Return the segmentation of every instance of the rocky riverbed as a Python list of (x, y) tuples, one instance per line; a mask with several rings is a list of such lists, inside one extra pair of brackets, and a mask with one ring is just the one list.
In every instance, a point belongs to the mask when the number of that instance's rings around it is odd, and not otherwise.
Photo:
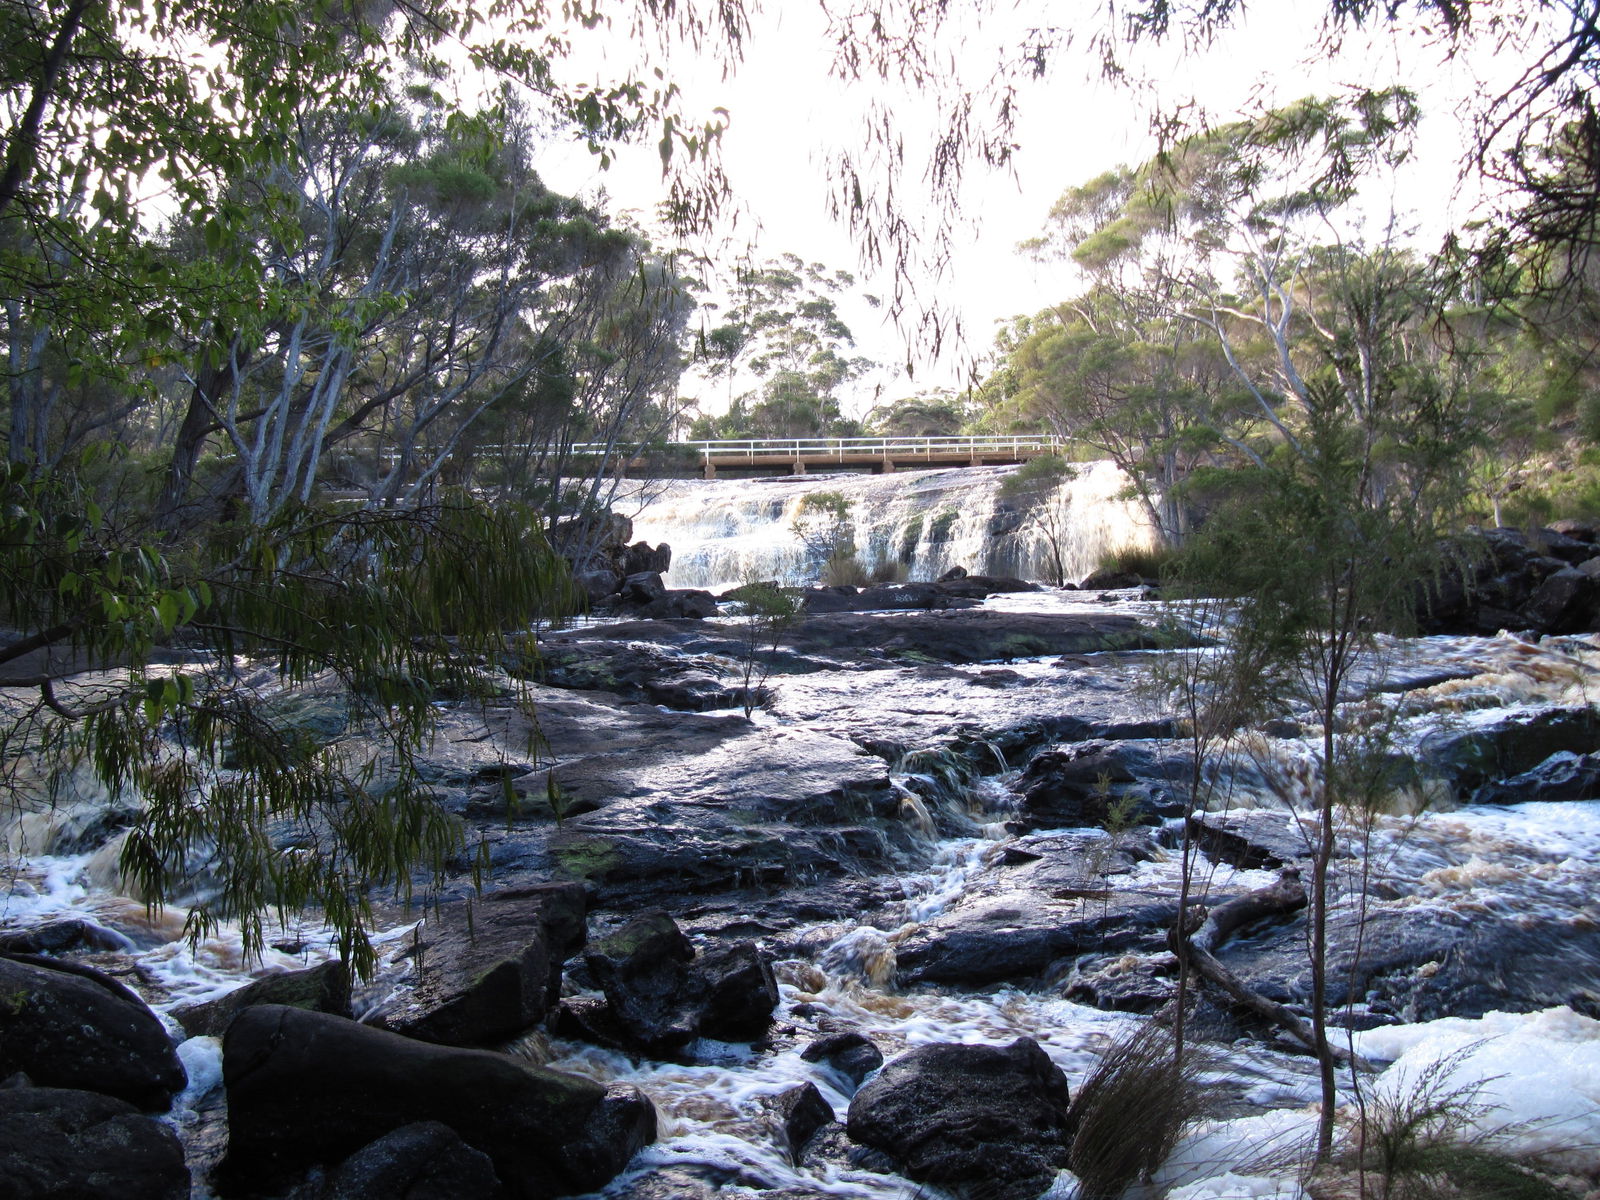
[[(149, 913), (115, 878), (115, 807), (92, 795), (14, 817), (0, 944), (0, 1004), (0, 1174), (36, 1196), (68, 1177), (84, 1196), (362, 1196), (857, 1197), (1068, 1195), (1073, 1097), (1108, 1042), (1167, 1011), (1176, 987), (1177, 845), (1186, 826), (1202, 848), (1199, 898), (1214, 908), (1307, 863), (1312, 726), (1294, 711), (1200, 764), (1149, 683), (1152, 668), (1206, 635), (1140, 592), (1013, 591), (939, 610), (810, 612), (763, 648), (740, 617), (615, 621), (545, 634), (538, 652), (504, 664), (502, 700), (482, 707), (443, 706), (423, 764), (438, 799), (467, 831), (455, 878), (436, 910), (386, 906), (382, 971), (351, 989), (313, 921), (278, 931), (263, 962), (245, 961), (229, 931), (187, 947), (178, 910)], [(1350, 825), (1338, 854), (1331, 959), (1337, 1022), (1381, 1060), (1440, 1045), (1448, 1019), (1526, 1042), (1526, 1059), (1560, 1057), (1578, 1083), (1545, 1069), (1545, 1141), (1562, 1149), (1598, 1140), (1583, 1065), (1600, 1060), (1600, 725), (1588, 704), (1600, 655), (1594, 638), (1497, 636), (1392, 641), (1347, 701), (1350, 722), (1384, 720), (1394, 731), (1391, 805)], [(1212, 1047), (1213, 1122), (1183, 1144), (1162, 1179), (1191, 1188), (1231, 1170), (1294, 1191), (1291, 1144), (1306, 1133), (1315, 1064), (1257, 1017), (1207, 992), (1189, 1026)], [(1290, 908), (1235, 933), (1216, 955), (1258, 995), (1303, 1013), (1309, 994), (1303, 915)], [(362, 750), (338, 692), (312, 686), (276, 696), (314, 736)], [(1521, 1114), (1527, 1094), (1500, 1082), (1506, 1110)]]

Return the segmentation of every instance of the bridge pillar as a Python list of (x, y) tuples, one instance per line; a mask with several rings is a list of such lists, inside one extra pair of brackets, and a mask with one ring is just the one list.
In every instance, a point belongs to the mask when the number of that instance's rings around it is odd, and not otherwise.
[(714, 464), (708, 456), (704, 462), (704, 472), (703, 477), (707, 480), (712, 480), (716, 478), (716, 469)]
[(894, 461), (886, 457), (881, 461), (879, 474), (888, 474), (895, 473), (896, 469)]
[(793, 469), (792, 473), (796, 475), (802, 475), (806, 474), (806, 465), (804, 461), (797, 459), (793, 464)]

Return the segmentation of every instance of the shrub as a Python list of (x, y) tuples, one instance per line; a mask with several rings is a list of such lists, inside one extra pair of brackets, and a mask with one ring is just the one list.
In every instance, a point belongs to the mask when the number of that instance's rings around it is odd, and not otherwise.
[(1146, 1178), (1172, 1154), (1187, 1127), (1204, 1115), (1205, 1097), (1200, 1077), (1205, 1063), (1192, 1048), (1180, 1057), (1172, 1029), (1150, 1021), (1112, 1043), (1073, 1100), (1068, 1120), (1075, 1131), (1069, 1150), (1069, 1167), (1080, 1180), (1079, 1200), (1117, 1200), (1133, 1183)]
[(833, 550), (824, 563), (820, 581), (826, 586), (865, 587), (872, 581), (869, 571), (856, 555), (854, 546), (847, 543)]

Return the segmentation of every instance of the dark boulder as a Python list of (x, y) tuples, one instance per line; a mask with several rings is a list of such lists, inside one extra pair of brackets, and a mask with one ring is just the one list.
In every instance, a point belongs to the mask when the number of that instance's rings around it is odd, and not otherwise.
[(108, 1096), (83, 1091), (46, 1087), (10, 1087), (0, 1090), (0, 1196), (8, 1200), (189, 1200), (191, 1183), (181, 1144), (172, 1128), (137, 1111), (131, 1104)]
[(852, 1087), (858, 1087), (867, 1076), (883, 1065), (883, 1055), (874, 1043), (864, 1035), (856, 1032), (830, 1034), (815, 1040), (800, 1053), (804, 1061), (825, 1064), (840, 1076), (849, 1081)]
[(788, 1153), (792, 1159), (798, 1159), (806, 1145), (819, 1130), (835, 1120), (832, 1108), (812, 1083), (806, 1082), (789, 1088), (770, 1099), (769, 1108), (774, 1128), (775, 1139)]
[(1091, 741), (1041, 752), (1032, 759), (1013, 788), (1023, 797), (1022, 816), (1032, 828), (1063, 828), (1105, 825), (1114, 807), (1120, 809), (1123, 821), (1151, 822), (1160, 816), (1182, 812), (1187, 788), (1181, 777), (1187, 773), (1186, 764), (1159, 757), (1143, 746), (1115, 742)]
[(668, 1052), (683, 1047), (698, 1034), (698, 1007), (691, 992), (688, 966), (695, 954), (692, 944), (665, 912), (653, 911), (638, 916), (614, 932), (592, 943), (584, 958), (591, 976), (606, 996), (612, 1015), (625, 1034), (643, 1048)]
[(474, 902), (450, 905), (424, 919), (416, 954), (420, 979), (401, 1008), (384, 1016), (383, 1026), (408, 1036), (449, 1045), (481, 1044), (514, 1036), (542, 1020), (559, 997), (562, 965), (582, 948), (586, 937), (587, 896), (581, 884), (563, 883), (490, 892)]
[(1445, 566), (1434, 576), (1418, 583), (1417, 609), (1420, 628), (1423, 633), (1465, 633), (1489, 636), (1502, 629), (1530, 630), (1542, 633), (1576, 633), (1595, 629), (1600, 618), (1600, 586), (1589, 572), (1576, 569), (1594, 556), (1594, 544), (1554, 528), (1532, 531), (1501, 528), (1468, 531), (1445, 546)]
[(371, 1143), (345, 1161), (328, 1181), (322, 1200), (497, 1200), (505, 1194), (488, 1156), (466, 1144), (454, 1130), (440, 1122), (428, 1121), (405, 1126)]
[(780, 999), (777, 983), (767, 956), (752, 942), (741, 942), (699, 955), (691, 966), (691, 976), (697, 992), (703, 997), (699, 1006), (698, 1035), (731, 1042), (749, 1042), (761, 1037), (767, 1032)]
[(164, 1026), (137, 995), (110, 977), (84, 966), (40, 959), (0, 958), (0, 1075), (1, 1079), (21, 1070), (40, 1087), (85, 1090), (116, 1097), (145, 1109), (164, 1111), (186, 1082), (185, 1072)]
[(1600, 716), (1588, 708), (1571, 708), (1508, 716), (1490, 723), (1461, 730), (1446, 730), (1426, 735), (1418, 745), (1418, 758), (1424, 767), (1444, 779), (1459, 799), (1470, 800), (1477, 789), (1490, 782), (1527, 773), (1553, 755), (1564, 752), (1581, 755), (1600, 751)]
[(303, 971), (283, 972), (265, 976), (213, 1000), (174, 1008), (171, 1013), (189, 1036), (221, 1036), (239, 1011), (259, 1004), (280, 1004), (347, 1017), (351, 1017), (351, 997), (349, 973), (340, 962), (331, 961)]
[(584, 958), (591, 976), (606, 996), (610, 1014), (588, 1014), (588, 1021), (599, 1030), (617, 1029), (632, 1045), (653, 1053), (672, 1054), (700, 1035), (727, 1041), (750, 1041), (763, 1035), (780, 998), (767, 957), (751, 943), (739, 943), (696, 957), (694, 948), (665, 912), (656, 911), (643, 914), (594, 944)]
[(1577, 754), (1560, 751), (1531, 770), (1479, 788), (1472, 796), (1474, 804), (1513, 804), (1531, 801), (1574, 801), (1600, 798), (1600, 754)]
[(123, 934), (82, 918), (63, 918), (27, 928), (0, 931), (0, 954), (21, 955), (57, 954), (79, 951), (95, 952), (100, 951), (121, 952), (133, 948), (133, 942)]
[(716, 617), (718, 613), (717, 601), (710, 592), (694, 589), (676, 589), (666, 591), (662, 596), (644, 605), (637, 611), (647, 619), (690, 619), (699, 620)]
[(921, 1047), (894, 1060), (856, 1094), (849, 1107), (848, 1132), (853, 1140), (887, 1152), (913, 1180), (938, 1184), (982, 1184), (985, 1196), (1000, 1200), (1031, 1200), (1048, 1187), (1067, 1160), (1069, 1093), (1066, 1078), (1034, 1040), (1022, 1037), (1008, 1047), (939, 1044)]
[(628, 576), (644, 573), (664, 575), (669, 571), (672, 557), (671, 546), (665, 543), (654, 547), (641, 540), (625, 548), (621, 554), (620, 566), (624, 574)]
[(592, 1080), (535, 1067), (493, 1052), (432, 1045), (328, 1015), (280, 1006), (258, 1006), (243, 1011), (229, 1027), (222, 1050), (229, 1117), (229, 1149), (220, 1173), (224, 1190), (261, 1191), (293, 1178), (312, 1165), (339, 1162), (398, 1129), (428, 1120), (446, 1124), (470, 1147), (487, 1155), (509, 1193), (520, 1200), (537, 1200), (600, 1188), (618, 1173), (638, 1149), (654, 1138), (654, 1106), (632, 1087), (605, 1088)]
[(666, 594), (666, 588), (659, 573), (647, 571), (626, 575), (620, 590), (624, 603), (646, 605), (662, 599)]

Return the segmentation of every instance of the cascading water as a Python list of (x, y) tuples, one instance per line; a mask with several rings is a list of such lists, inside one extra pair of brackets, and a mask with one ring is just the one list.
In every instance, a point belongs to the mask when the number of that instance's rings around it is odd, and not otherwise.
[[(1020, 1035), (1035, 1037), (1078, 1089), (1107, 1041), (1143, 1018), (1083, 1006), (1065, 998), (1062, 982), (1026, 987), (895, 986), (896, 958), (921, 930), (979, 894), (990, 896), (988, 928), (1000, 933), (1028, 900), (1006, 880), (1060, 832), (1042, 829), (1018, 838), (1003, 822), (1016, 798), (1000, 777), (988, 777), (972, 790), (968, 834), (939, 843), (928, 835), (920, 861), (907, 863), (897, 882), (900, 902), (885, 905), (871, 923), (831, 925), (786, 934), (790, 950), (776, 965), (783, 999), (779, 1029), (766, 1047), (697, 1042), (688, 1063), (655, 1062), (576, 1042), (552, 1040), (530, 1054), (561, 1069), (639, 1084), (661, 1111), (660, 1137), (605, 1194), (617, 1200), (664, 1191), (630, 1192), (636, 1175), (679, 1165), (708, 1168), (735, 1187), (868, 1200), (942, 1195), (883, 1171), (795, 1161), (773, 1130), (769, 1101), (798, 1082), (812, 1082), (838, 1116), (844, 1116), (851, 1090), (799, 1052), (806, 1039), (841, 1029), (860, 1030), (890, 1055), (931, 1041), (1004, 1045)], [(1385, 876), (1368, 903), (1375, 917), (1418, 908), (1443, 919), (1474, 920), (1497, 913), (1538, 926), (1593, 928), (1600, 883), (1600, 800), (1379, 817), (1364, 831)], [(1482, 1082), (1483, 1125), (1509, 1128), (1523, 1143), (1586, 1155), (1575, 1165), (1589, 1170), (1600, 1135), (1600, 1023), (1567, 1009), (1390, 1025), (1351, 1035), (1358, 1052), (1400, 1062), (1378, 1079), (1405, 1081), (1435, 1062)], [(179, 939), (180, 911), (152, 920), (138, 903), (94, 887), (86, 870), (88, 855), (44, 844), (24, 814), (15, 814), (0, 836), (16, 856), (0, 894), (0, 926), (22, 927), (78, 916), (120, 932), (126, 971), (160, 1009), (216, 995), (264, 969), (297, 967), (329, 958), (335, 949), (313, 928), (293, 930), (297, 953), (268, 949), (264, 963), (247, 961), (236, 929), (227, 926), (192, 949)], [(1156, 1183), (1177, 1185), (1181, 1200), (1302, 1195), (1285, 1163), (1314, 1126), (1315, 1078), (1308, 1061), (1253, 1042), (1216, 1048), (1209, 1072), (1252, 1111), (1213, 1122), (1185, 1140)], [(1436, 638), (1410, 644), (1420, 675), (1449, 678), (1386, 697), (1398, 710), (1400, 750), (1452, 719), (1463, 728), (1512, 712), (1587, 705), (1600, 672), (1600, 649), (1577, 638), (1535, 646), (1509, 638)], [(1009, 663), (1010, 687), (1032, 689), (1043, 708), (1064, 708), (1105, 681), (1081, 655), (1068, 665), (1045, 659)], [(186, 1129), (201, 1119), (192, 1111), (221, 1080), (217, 1040), (198, 1036), (181, 1047), (192, 1080), (170, 1120)], [(1104, 893), (1176, 894), (1180, 865), (1170, 852), (1098, 880)], [(386, 990), (404, 985), (410, 970), (409, 927), (391, 929), (381, 944), (385, 971), (356, 1007), (382, 1006)], [(809, 697), (846, 684), (843, 672), (786, 678), (770, 720), (796, 722)], [(1254, 757), (1259, 778), (1296, 777), (1312, 748), (1304, 737), (1281, 736)], [(903, 820), (925, 835), (931, 822), (917, 776), (896, 773)], [(1258, 887), (1272, 872), (1239, 870), (1200, 858), (1199, 875), (1217, 886)], [(871, 683), (849, 675), (857, 691), (898, 706), (892, 675), (877, 671)], [(1049, 593), (1008, 598), (998, 605), (1064, 607), (1068, 597)], [(1071, 1194), (1065, 1175), (1050, 1196)], [(1274, 1177), (1240, 1181), (1225, 1172)]]
[(842, 475), (655, 483), (633, 491), (635, 536), (651, 543), (667, 543), (673, 550), (669, 587), (722, 589), (753, 579), (775, 580), (790, 585), (816, 582), (820, 556), (794, 530), (808, 497), (834, 493), (848, 505), (848, 521), (859, 561), (869, 570), (893, 563), (903, 564), (912, 580), (930, 580), (956, 565), (975, 573), (1054, 581), (1058, 554), (1065, 579), (1077, 582), (1093, 571), (1108, 552), (1153, 545), (1153, 531), (1138, 504), (1123, 497), (1128, 478), (1109, 462), (1075, 464), (1073, 475), (1056, 486), (1032, 494), (1007, 487), (1018, 467), (981, 467), (879, 475)]

